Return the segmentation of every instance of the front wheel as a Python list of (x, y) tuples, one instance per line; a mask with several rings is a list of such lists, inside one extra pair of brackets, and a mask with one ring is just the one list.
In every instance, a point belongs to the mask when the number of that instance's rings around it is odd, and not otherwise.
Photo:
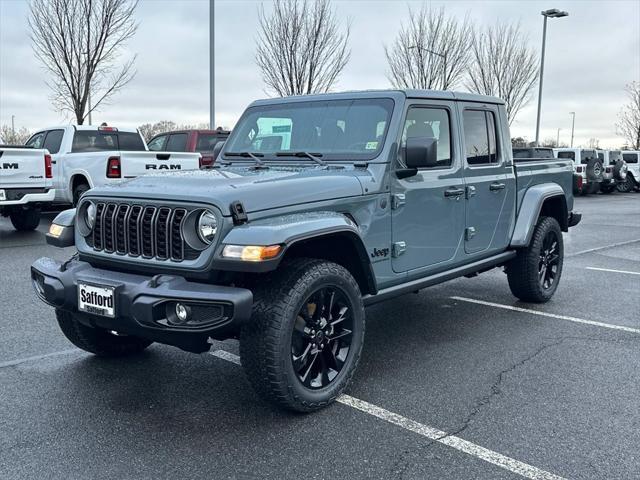
[(541, 303), (549, 301), (557, 289), (561, 276), (563, 264), (563, 241), (561, 229), (556, 219), (551, 217), (541, 217), (536, 226), (528, 248), (519, 250), (515, 259), (511, 261), (507, 267), (508, 281), (512, 294), (524, 302)]
[(328, 261), (311, 259), (295, 259), (264, 279), (254, 290), (254, 310), (251, 320), (242, 329), (240, 340), (241, 363), (251, 384), (259, 395), (280, 407), (301, 412), (315, 411), (332, 403), (347, 386), (357, 366), (364, 340), (365, 318), (359, 286), (353, 277), (344, 267)]
[(119, 335), (113, 332), (100, 328), (87, 326), (79, 322), (71, 312), (56, 309), (56, 317), (59, 325), (62, 331), (69, 341), (82, 350), (92, 353), (98, 356), (111, 357), (126, 356), (135, 354), (140, 352), (147, 348), (152, 342), (138, 337), (126, 335)]

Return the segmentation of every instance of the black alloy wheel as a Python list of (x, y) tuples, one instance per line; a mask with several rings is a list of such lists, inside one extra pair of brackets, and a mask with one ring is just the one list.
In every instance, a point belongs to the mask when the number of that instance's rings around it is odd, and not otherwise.
[(546, 290), (550, 289), (554, 284), (557, 274), (560, 260), (559, 249), (559, 244), (556, 232), (552, 230), (549, 230), (544, 238), (542, 248), (540, 252), (539, 267), (538, 271), (540, 284), (543, 289)]
[(317, 389), (326, 387), (339, 375), (351, 350), (351, 345), (353, 330), (353, 318), (349, 302), (344, 292), (334, 287), (322, 287), (310, 295), (300, 308), (294, 326), (291, 342), (291, 357), (294, 370), (298, 379), (306, 388)]

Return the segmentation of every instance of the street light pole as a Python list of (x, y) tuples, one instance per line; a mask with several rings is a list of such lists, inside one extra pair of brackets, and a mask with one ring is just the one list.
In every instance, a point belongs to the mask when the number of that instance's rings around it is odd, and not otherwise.
[(540, 12), (544, 16), (543, 25), (542, 45), (541, 54), (541, 60), (540, 67), (539, 84), (538, 107), (536, 124), (535, 145), (539, 147), (539, 133), (540, 129), (541, 107), (543, 82), (544, 66), (546, 40), (547, 18), (558, 18), (568, 16), (568, 12), (555, 9), (548, 10)]
[(15, 115), (11, 115), (12, 133), (12, 134), (15, 139)]
[(573, 148), (574, 135), (575, 117), (575, 112), (569, 112), (572, 117), (572, 125), (571, 136), (571, 140), (570, 147)]
[(215, 4), (214, 0), (209, 0), (209, 40), (210, 84), (209, 91), (210, 89), (210, 120), (209, 125), (211, 130), (215, 128), (215, 58), (214, 60), (215, 52), (215, 30), (214, 28), (215, 24), (214, 20), (215, 12)]
[(560, 147), (559, 142), (559, 137), (561, 128), (558, 128), (557, 131), (557, 136), (556, 147)]

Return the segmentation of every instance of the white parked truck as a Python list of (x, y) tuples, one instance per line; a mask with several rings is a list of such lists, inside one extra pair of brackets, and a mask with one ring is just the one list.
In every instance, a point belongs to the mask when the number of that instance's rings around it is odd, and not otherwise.
[(53, 187), (52, 168), (52, 160), (47, 149), (34, 149), (21, 146), (13, 146), (3, 145), (0, 138), (0, 216), (9, 217), (15, 229), (20, 231), (33, 230), (38, 226), (40, 218), (40, 209), (42, 205), (53, 201), (55, 194)]
[(600, 184), (603, 183), (605, 170), (603, 164), (598, 158), (597, 151), (593, 149), (567, 148), (554, 148), (553, 150), (556, 157), (562, 159), (572, 159), (576, 181), (574, 184), (574, 194), (579, 195), (584, 195), (590, 193), (597, 193), (600, 189)]
[(636, 189), (640, 189), (640, 151), (626, 151), (622, 150), (622, 157), (628, 167), (627, 177), (625, 183), (618, 186), (618, 190), (621, 192), (630, 192)]
[(37, 132), (27, 141), (26, 145), (35, 148), (41, 148), (46, 145), (52, 157), (53, 182), (56, 202), (76, 204), (82, 194), (94, 187), (117, 182), (152, 172), (175, 170), (190, 170), (199, 168), (200, 160), (200, 153), (170, 152), (148, 152), (145, 141), (136, 129), (117, 128), (108, 126), (86, 126), (66, 125), (68, 126), (51, 127)]

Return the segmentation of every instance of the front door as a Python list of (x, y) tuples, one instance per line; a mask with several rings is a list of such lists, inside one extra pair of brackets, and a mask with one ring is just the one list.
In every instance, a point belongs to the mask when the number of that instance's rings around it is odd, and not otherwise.
[(457, 125), (451, 120), (455, 118), (455, 105), (451, 102), (420, 101), (409, 105), (406, 113), (397, 162), (400, 168), (404, 168), (404, 149), (407, 137), (431, 137), (437, 139), (437, 165), (419, 170), (417, 175), (402, 179), (392, 174), (392, 263), (394, 272), (405, 272), (418, 269), (438, 269), (454, 258), (461, 243), (461, 238), (464, 228), (464, 188), (460, 158), (456, 144), (451, 140), (458, 135)]
[(500, 116), (500, 111), (496, 105), (480, 105), (468, 103), (460, 105), (463, 121), (463, 136), (465, 156), (464, 174), (467, 206), (466, 205), (465, 252), (472, 254), (505, 248), (509, 240), (509, 234), (515, 206), (515, 180), (509, 159), (509, 155), (505, 153), (505, 146), (498, 128)]

